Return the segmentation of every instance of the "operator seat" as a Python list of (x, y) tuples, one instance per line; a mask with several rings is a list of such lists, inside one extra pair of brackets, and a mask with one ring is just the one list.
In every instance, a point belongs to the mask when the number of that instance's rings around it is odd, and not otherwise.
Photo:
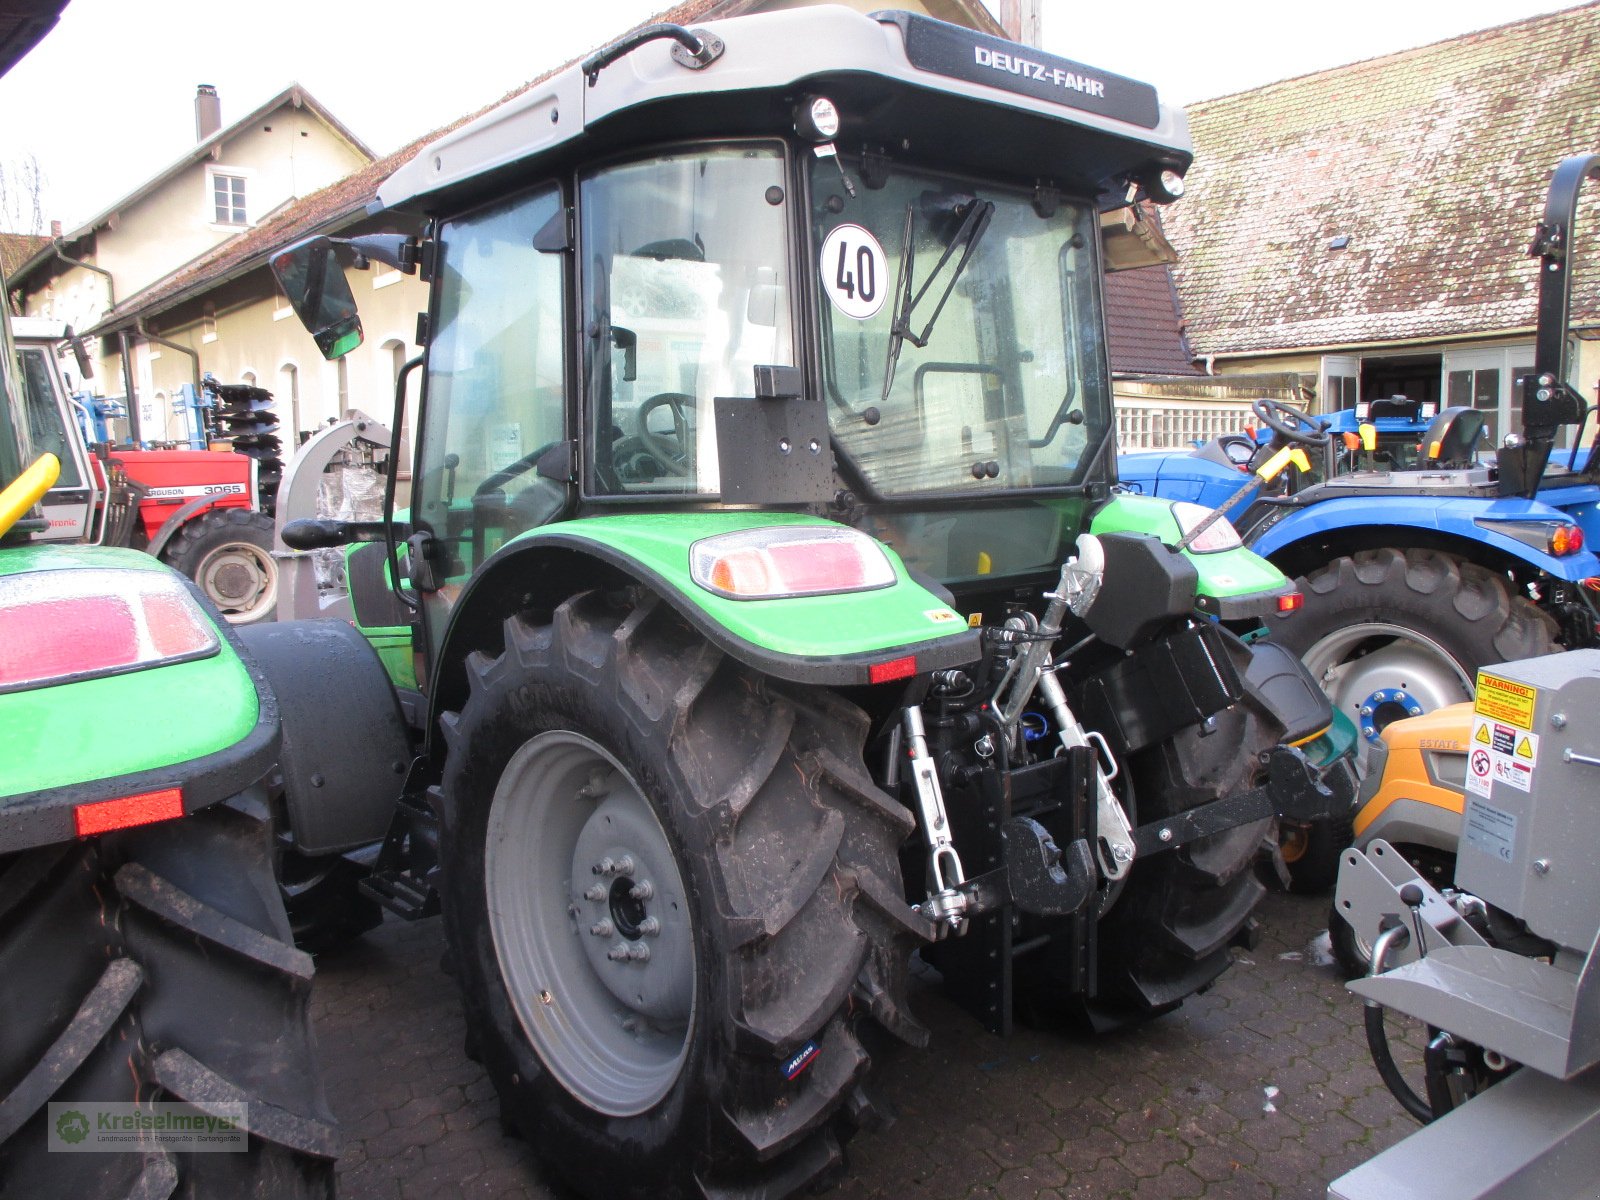
[(1425, 466), (1446, 468), (1470, 466), (1475, 459), (1477, 447), (1482, 436), (1487, 414), (1474, 408), (1459, 406), (1443, 409), (1431, 422), (1422, 439)]

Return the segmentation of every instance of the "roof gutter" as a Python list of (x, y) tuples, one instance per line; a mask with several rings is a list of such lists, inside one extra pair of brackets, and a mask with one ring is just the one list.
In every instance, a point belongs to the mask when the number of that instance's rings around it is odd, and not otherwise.
[(1321, 354), (1379, 354), (1391, 351), (1431, 346), (1445, 347), (1458, 342), (1478, 342), (1505, 339), (1526, 339), (1534, 333), (1533, 325), (1495, 330), (1445, 334), (1379, 341), (1326, 343), (1298, 346), (1287, 346), (1256, 350), (1219, 351), (1202, 354), (1202, 358), (1219, 361)]
[(63, 249), (64, 242), (63, 238), (52, 238), (51, 243), (56, 257), (68, 265), (82, 268), (106, 277), (108, 302), (106, 312), (112, 311), (116, 306), (114, 279), (113, 273), (105, 268), (68, 256)]

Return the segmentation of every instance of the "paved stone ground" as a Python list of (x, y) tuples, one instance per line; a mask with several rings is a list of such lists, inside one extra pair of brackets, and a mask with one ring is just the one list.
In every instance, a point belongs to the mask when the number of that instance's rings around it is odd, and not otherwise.
[[(928, 1052), (905, 1051), (881, 1066), (874, 1079), (900, 1112), (897, 1125), (852, 1143), (850, 1171), (830, 1195), (835, 1200), (1046, 1200), (1074, 1198), (1321, 1200), (1328, 1182), (1416, 1128), (1381, 1085), (1365, 1051), (1359, 1003), (1343, 989), (1334, 967), (1316, 963), (1327, 899), (1272, 896), (1261, 911), (1263, 937), (1254, 951), (1235, 951), (1236, 963), (1212, 991), (1146, 1027), (1098, 1040), (1026, 1029), (1008, 1041), (993, 1038), (931, 988), (916, 996), (916, 1011), (935, 1033)], [(443, 936), (436, 920), (413, 925), (390, 922), (319, 966), (313, 1004), (333, 1105), (346, 1137), (339, 1192), (347, 1200), (471, 1197), (557, 1198), (520, 1141), (501, 1136), (493, 1091), (481, 1070), (462, 1053), (463, 1027), (455, 986), (439, 969)]]

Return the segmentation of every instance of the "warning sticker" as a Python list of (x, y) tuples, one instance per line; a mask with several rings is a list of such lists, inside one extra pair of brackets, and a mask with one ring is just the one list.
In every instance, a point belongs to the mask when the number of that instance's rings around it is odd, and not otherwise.
[(1490, 795), (1493, 764), (1491, 753), (1487, 750), (1480, 747), (1473, 749), (1469, 757), (1469, 766), (1466, 782), (1468, 790), (1486, 798)]
[(1515, 815), (1477, 798), (1469, 798), (1465, 805), (1463, 817), (1463, 838), (1466, 843), (1502, 862), (1512, 862), (1518, 821)]
[(1537, 764), (1540, 735), (1478, 715), (1474, 717), (1471, 736), (1466, 781), (1467, 790), (1479, 796), (1490, 797), (1493, 783), (1498, 782), (1530, 793), (1534, 770)]
[(1532, 728), (1535, 701), (1537, 696), (1536, 688), (1480, 672), (1478, 677), (1475, 712), (1483, 716), (1525, 728)]

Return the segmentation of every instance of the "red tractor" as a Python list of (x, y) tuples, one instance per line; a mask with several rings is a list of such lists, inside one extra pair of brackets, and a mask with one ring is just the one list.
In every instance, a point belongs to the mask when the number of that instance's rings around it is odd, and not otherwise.
[[(276, 609), (278, 570), (273, 554), (272, 504), (278, 477), (277, 441), (264, 408), (271, 395), (260, 388), (207, 384), (208, 393), (224, 410), (212, 422), (229, 424), (234, 450), (187, 449), (153, 450), (108, 447), (98, 434), (87, 436), (80, 422), (81, 402), (69, 394), (61, 375), (57, 354), (71, 332), (58, 322), (23, 318), (13, 321), (31, 440), (36, 449), (54, 452), (62, 463), (60, 479), (42, 503), (50, 528), (34, 540), (81, 541), (143, 549), (195, 580), (231, 624), (245, 624), (272, 618)], [(91, 430), (97, 428), (91, 415), (82, 413)]]

